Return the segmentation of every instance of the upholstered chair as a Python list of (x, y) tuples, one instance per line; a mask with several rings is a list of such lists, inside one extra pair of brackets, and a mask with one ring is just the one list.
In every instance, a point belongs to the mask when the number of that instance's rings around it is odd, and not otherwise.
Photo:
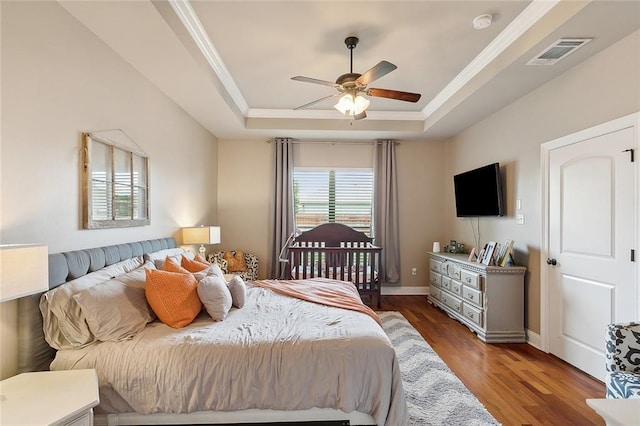
[(224, 274), (237, 274), (246, 281), (249, 280), (256, 280), (258, 275), (258, 260), (257, 256), (251, 253), (238, 250), (234, 250), (232, 251), (220, 251), (211, 253), (207, 256), (207, 260), (212, 263), (217, 262)]
[(606, 375), (605, 379), (606, 389), (606, 398), (640, 398), (640, 323), (632, 322), (633, 323), (615, 324), (611, 324), (607, 326), (606, 344)]

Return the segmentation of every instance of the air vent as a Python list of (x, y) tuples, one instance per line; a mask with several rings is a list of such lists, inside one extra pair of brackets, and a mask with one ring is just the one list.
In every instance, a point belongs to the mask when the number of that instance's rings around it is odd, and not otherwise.
[(554, 64), (579, 48), (591, 41), (593, 39), (587, 38), (573, 38), (569, 39), (560, 39), (545, 49), (539, 54), (528, 62), (527, 65), (552, 65)]

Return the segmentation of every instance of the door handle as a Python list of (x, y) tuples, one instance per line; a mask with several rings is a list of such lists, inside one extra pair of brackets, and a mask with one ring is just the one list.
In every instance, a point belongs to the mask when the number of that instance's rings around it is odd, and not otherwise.
[(548, 258), (546, 261), (546, 263), (549, 265), (553, 265), (554, 267), (557, 263), (557, 260), (553, 258)]

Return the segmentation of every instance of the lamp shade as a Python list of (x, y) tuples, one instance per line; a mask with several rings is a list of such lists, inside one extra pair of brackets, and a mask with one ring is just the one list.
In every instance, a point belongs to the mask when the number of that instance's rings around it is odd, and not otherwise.
[(182, 228), (182, 232), (183, 244), (217, 244), (221, 242), (221, 238), (220, 227), (216, 226), (202, 226), (198, 227), (190, 227)]
[(4, 302), (37, 293), (49, 290), (48, 261), (48, 249), (46, 245), (28, 244), (21, 245), (0, 245), (0, 302)]
[(369, 100), (363, 96), (359, 95), (354, 96), (354, 95), (347, 93), (341, 97), (334, 107), (336, 109), (345, 115), (358, 115), (365, 111), (370, 104)]

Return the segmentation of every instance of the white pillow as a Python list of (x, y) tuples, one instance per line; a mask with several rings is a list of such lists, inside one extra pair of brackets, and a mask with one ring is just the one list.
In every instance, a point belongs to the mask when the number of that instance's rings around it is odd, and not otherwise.
[(198, 282), (197, 292), (199, 297), (207, 312), (213, 320), (218, 321), (224, 320), (232, 305), (232, 299), (231, 294), (227, 286), (225, 280), (221, 277), (213, 275), (206, 277)]
[(229, 281), (228, 286), (232, 299), (232, 305), (238, 308), (242, 308), (245, 304), (246, 290), (246, 285), (242, 278), (238, 275), (234, 275), (234, 277)]
[(206, 277), (211, 276), (225, 277), (220, 267), (217, 263), (214, 263), (210, 265), (210, 266), (203, 270), (195, 273), (192, 273), (198, 282)]
[[(115, 341), (128, 340), (144, 329), (147, 323), (152, 321), (155, 317), (146, 300), (145, 292), (146, 276), (145, 272), (146, 268), (142, 267), (121, 276), (93, 286), (81, 291), (73, 296), (84, 314), (90, 330), (98, 341)], [(155, 269), (152, 262), (146, 262), (145, 267)]]
[(157, 269), (162, 270), (163, 268), (164, 262), (167, 256), (176, 261), (179, 266), (181, 263), (181, 257), (184, 256), (191, 260), (195, 259), (195, 254), (182, 248), (173, 248), (171, 249), (166, 249), (144, 255), (145, 261), (152, 261)]
[(95, 341), (95, 337), (90, 330), (83, 312), (73, 296), (79, 292), (92, 286), (128, 272), (142, 265), (142, 255), (134, 258), (125, 260), (106, 267), (63, 284), (43, 294), (40, 300), (40, 308), (43, 318), (43, 328), (45, 339), (51, 347), (59, 350), (83, 347)]

